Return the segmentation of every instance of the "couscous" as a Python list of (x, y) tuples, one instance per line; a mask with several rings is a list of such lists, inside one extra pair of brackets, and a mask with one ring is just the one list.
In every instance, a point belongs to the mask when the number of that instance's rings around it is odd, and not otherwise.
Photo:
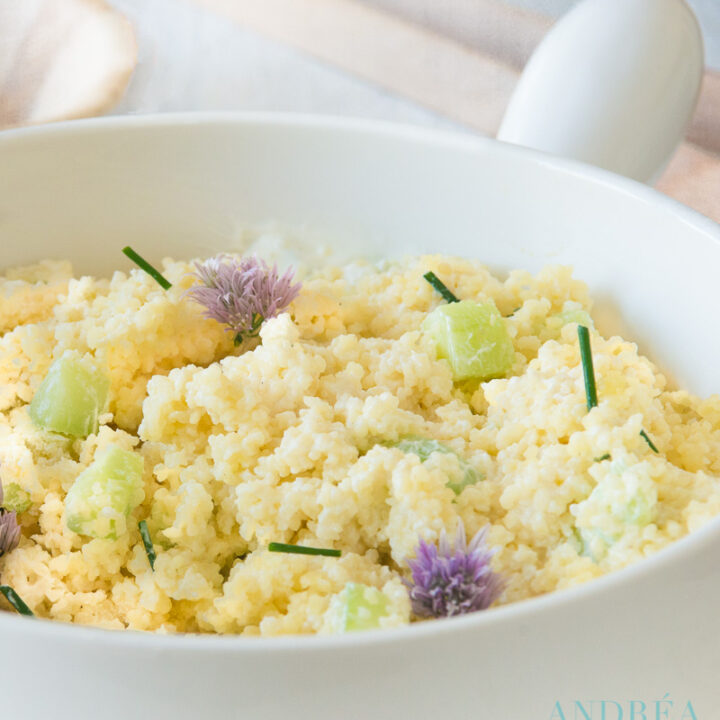
[[(596, 333), (587, 288), (565, 267), (550, 267), (535, 275), (516, 270), (500, 280), (477, 261), (434, 255), (377, 264), (357, 263), (314, 270), (298, 281), (250, 258), (220, 257), (200, 265), (166, 260), (157, 264), (168, 289), (140, 267), (106, 278), (74, 277), (70, 263), (50, 261), (5, 272), (0, 281), (0, 478), (2, 489), (0, 584), (14, 605), (40, 616), (104, 628), (255, 635), (340, 632), (388, 627), (510, 603), (585, 582), (639, 560), (692, 531), (720, 513), (720, 398), (703, 400), (669, 386), (661, 372), (629, 341)], [(280, 290), (265, 310), (235, 306), (235, 317), (198, 291), (226, 281), (223, 292), (245, 293), (242, 273), (252, 270), (256, 293), (266, 279)], [(237, 325), (237, 313), (248, 315), (241, 331)]]

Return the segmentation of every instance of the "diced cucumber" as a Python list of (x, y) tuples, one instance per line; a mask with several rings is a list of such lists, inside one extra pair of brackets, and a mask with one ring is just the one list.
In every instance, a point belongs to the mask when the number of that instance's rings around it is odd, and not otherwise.
[(435, 440), (414, 436), (409, 436), (389, 445), (407, 453), (411, 453), (417, 455), (423, 463), (435, 452), (453, 455), (457, 458), (460, 470), (459, 476), (448, 480), (447, 486), (459, 495), (465, 487), (476, 483), (484, 478), (483, 474), (471, 465), (461, 456), (456, 453), (449, 447)]
[(66, 523), (69, 529), (79, 534), (97, 538), (115, 539), (126, 531), (126, 518), (134, 508), (143, 502), (145, 496), (143, 482), (143, 458), (136, 453), (122, 449), (114, 445), (110, 445), (100, 452), (92, 464), (77, 477), (65, 500)]
[(583, 553), (597, 561), (603, 558), (609, 547), (620, 539), (632, 526), (643, 527), (653, 522), (657, 514), (658, 495), (656, 485), (649, 473), (647, 464), (643, 462), (628, 465), (622, 457), (608, 463), (609, 468), (603, 475), (587, 499), (578, 504), (576, 514), (576, 523), (583, 546)]
[(657, 493), (651, 494), (643, 491), (639, 491), (628, 499), (622, 511), (622, 517), (624, 522), (639, 526), (644, 526), (653, 522), (656, 516), (657, 497)]
[(596, 564), (603, 559), (607, 553), (608, 548), (616, 541), (616, 538), (607, 535), (599, 530), (590, 528), (592, 529), (582, 529), (577, 531), (578, 540), (580, 544), (580, 554), (593, 560)]
[(589, 328), (594, 328), (594, 324), (592, 319), (588, 312), (580, 306), (576, 307), (566, 308), (556, 316), (562, 323), (564, 325), (572, 323), (580, 324)]
[(568, 324), (574, 323), (588, 327), (590, 329), (594, 329), (594, 324), (592, 319), (589, 314), (579, 302), (567, 301), (564, 305), (562, 311), (547, 318), (547, 324), (550, 329), (559, 336), (561, 329)]
[(35, 425), (44, 429), (74, 437), (85, 437), (98, 431), (98, 416), (106, 409), (109, 387), (109, 381), (106, 375), (91, 362), (74, 353), (68, 352), (52, 364), (31, 402), (29, 411), (31, 418)]
[(486, 380), (506, 375), (513, 365), (515, 355), (512, 341), (508, 333), (504, 320), (492, 302), (478, 303), (471, 301), (460, 302), (441, 305), (428, 315), (423, 323), (423, 330), (435, 341), (438, 357), (448, 360), (455, 380), (477, 379)]
[(633, 464), (628, 466), (623, 458), (610, 462), (611, 472), (593, 491), (592, 496), (597, 494), (599, 503), (604, 505), (618, 523), (644, 526), (654, 521), (657, 512), (658, 496), (656, 485), (649, 473), (647, 464), (643, 462)]
[(341, 609), (340, 618), (341, 632), (348, 632), (375, 629), (380, 626), (380, 619), (388, 615), (389, 598), (378, 589), (364, 584), (351, 582), (347, 584), (340, 594)]
[(31, 507), (32, 503), (29, 493), (21, 488), (17, 483), (9, 483), (4, 489), (4, 498), (1, 505), (9, 512), (23, 513)]

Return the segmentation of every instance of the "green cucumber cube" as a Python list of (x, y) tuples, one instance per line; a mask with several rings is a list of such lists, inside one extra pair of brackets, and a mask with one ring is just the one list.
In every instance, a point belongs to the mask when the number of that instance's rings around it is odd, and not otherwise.
[(341, 629), (345, 632), (361, 631), (380, 628), (380, 619), (388, 615), (389, 598), (378, 589), (364, 584), (351, 582), (347, 584), (341, 593), (342, 610), (341, 617)]
[(423, 324), (423, 330), (435, 341), (438, 357), (448, 360), (455, 380), (478, 379), (482, 381), (505, 376), (512, 367), (515, 357), (513, 344), (506, 327), (504, 320), (492, 302), (478, 303), (470, 301), (461, 301), (439, 306), (427, 316)]
[(143, 458), (136, 453), (122, 449), (114, 445), (110, 445), (100, 452), (92, 464), (79, 475), (66, 496), (65, 503), (66, 522), (69, 529), (78, 534), (96, 538), (115, 539), (126, 531), (126, 518), (145, 498), (143, 479)]
[(576, 530), (580, 546), (580, 554), (591, 559), (596, 564), (603, 560), (606, 555), (609, 548), (615, 543), (617, 538), (606, 534), (594, 528)]
[(574, 323), (593, 329), (594, 325), (592, 318), (586, 310), (581, 308), (579, 309), (573, 309), (565, 310), (557, 314), (556, 316), (563, 326), (567, 324)]
[(646, 463), (627, 463), (625, 458), (620, 457), (611, 461), (588, 497), (577, 505), (576, 514), (576, 525), (582, 545), (582, 553), (597, 562), (603, 558), (611, 546), (615, 543), (633, 526), (644, 527), (655, 521), (657, 515), (658, 497), (657, 488)]
[(594, 324), (591, 317), (581, 304), (573, 301), (566, 301), (562, 311), (548, 317), (547, 322), (549, 328), (558, 336), (565, 325), (574, 323), (588, 327), (590, 329), (594, 329)]
[(70, 436), (83, 438), (98, 431), (98, 417), (106, 408), (109, 389), (109, 381), (106, 375), (91, 362), (74, 353), (66, 353), (52, 364), (32, 400), (29, 411), (33, 423), (40, 428)]
[(29, 493), (21, 488), (17, 483), (10, 483), (4, 489), (4, 498), (1, 506), (10, 512), (22, 513), (26, 511), (31, 507), (32, 503)]
[(435, 452), (454, 455), (458, 460), (461, 473), (458, 477), (449, 479), (446, 485), (459, 495), (465, 487), (476, 483), (484, 478), (483, 474), (471, 465), (462, 457), (447, 446), (435, 440), (414, 436), (408, 436), (391, 445), (406, 453), (411, 453), (417, 455), (423, 463)]

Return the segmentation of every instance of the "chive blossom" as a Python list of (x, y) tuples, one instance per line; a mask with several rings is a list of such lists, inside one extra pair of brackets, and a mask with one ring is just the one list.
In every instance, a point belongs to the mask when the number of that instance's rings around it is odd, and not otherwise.
[(138, 527), (151, 569), (154, 571), (154, 566), (157, 555), (150, 535), (146, 521), (143, 520), (138, 523)]
[(202, 263), (196, 263), (196, 272), (192, 275), (201, 282), (186, 291), (186, 295), (205, 308), (204, 316), (226, 325), (233, 334), (235, 345), (240, 345), (245, 338), (256, 337), (263, 322), (283, 312), (298, 295), (301, 288), (301, 283), (293, 283), (294, 272), (291, 267), (281, 275), (276, 265), (271, 267), (264, 261), (252, 255), (239, 260), (225, 255), (219, 255)]
[(121, 251), (139, 267), (154, 279), (163, 289), (167, 290), (171, 288), (172, 284), (155, 268), (130, 247), (127, 246)]
[(491, 606), (501, 595), (506, 585), (504, 578), (492, 570), (491, 563), (495, 550), (488, 547), (486, 540), (488, 528), (483, 528), (467, 544), (464, 526), (460, 523), (454, 545), (450, 541), (443, 530), (437, 545), (421, 540), (416, 548), (416, 559), (406, 561), (412, 573), (412, 580), (402, 580), (408, 588), (413, 611), (418, 617), (449, 617), (484, 610)]
[(424, 279), (449, 303), (459, 302), (459, 298), (452, 293), (442, 281), (436, 276), (434, 272), (430, 271), (423, 275)]
[(641, 430), (640, 435), (646, 442), (650, 448), (654, 453), (659, 454), (659, 450), (652, 440), (646, 432), (645, 430)]
[(0, 585), (0, 593), (5, 597), (8, 602), (19, 614), (29, 616), (35, 616), (32, 611), (12, 587), (5, 585)]
[(268, 546), (268, 550), (272, 552), (278, 552), (294, 554), (317, 555), (332, 557), (341, 557), (341, 551), (339, 550), (324, 548), (318, 548), (298, 545), (281, 543), (275, 542), (271, 542)]
[(597, 393), (589, 331), (587, 327), (582, 325), (578, 325), (578, 335), (582, 364), (588, 411), (598, 405)]

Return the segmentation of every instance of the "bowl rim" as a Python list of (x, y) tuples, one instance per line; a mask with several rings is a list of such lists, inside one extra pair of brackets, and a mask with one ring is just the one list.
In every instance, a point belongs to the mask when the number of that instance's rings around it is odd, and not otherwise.
[[(316, 652), (342, 651), (350, 648), (416, 642), (473, 631), (480, 632), (488, 625), (502, 626), (525, 620), (541, 621), (544, 613), (631, 585), (673, 563), (678, 563), (713, 543), (720, 548), (720, 517), (715, 517), (704, 526), (647, 557), (628, 566), (576, 586), (464, 616), (414, 623), (407, 626), (340, 635), (293, 635), (274, 637), (251, 637), (232, 634), (163, 634), (132, 630), (111, 630), (39, 618), (25, 618), (11, 612), (0, 612), (0, 636), (7, 630), (54, 640), (86, 644), (105, 643), (114, 647), (192, 652), (202, 651), (235, 655), (243, 653)], [(642, 183), (578, 161), (468, 133), (373, 119), (302, 113), (248, 112), (201, 112), (157, 113), (76, 120), (0, 131), (0, 155), (8, 145), (46, 139), (58, 139), (91, 133), (113, 134), (119, 131), (185, 127), (206, 128), (225, 126), (275, 130), (300, 128), (313, 132), (338, 132), (458, 151), (477, 156), (490, 153), (517, 158), (522, 162), (540, 165), (555, 173), (606, 188), (670, 214), (712, 242), (720, 243), (720, 225), (696, 211)]]
[(79, 119), (0, 130), (0, 153), (6, 144), (30, 142), (47, 137), (94, 133), (112, 133), (121, 130), (140, 131), (150, 129), (205, 126), (209, 127), (226, 126), (251, 127), (276, 130), (301, 128), (310, 131), (330, 131), (432, 145), (448, 150), (463, 150), (467, 152), (498, 153), (536, 164), (554, 171), (610, 189), (648, 204), (661, 207), (695, 229), (720, 241), (720, 224), (692, 208), (644, 183), (580, 161), (476, 134), (460, 125), (455, 129), (429, 127), (403, 122), (340, 115), (271, 111), (187, 111), (108, 116)]

